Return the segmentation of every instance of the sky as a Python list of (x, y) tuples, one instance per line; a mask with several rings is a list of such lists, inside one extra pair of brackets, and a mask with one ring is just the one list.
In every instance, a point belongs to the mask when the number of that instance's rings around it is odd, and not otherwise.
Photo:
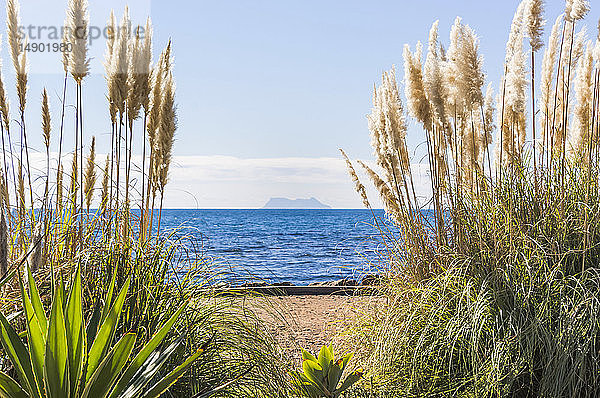
[[(359, 208), (361, 204), (340, 158), (338, 148), (343, 148), (351, 158), (369, 161), (372, 157), (366, 116), (370, 111), (373, 85), (378, 83), (382, 72), (396, 64), (398, 80), (402, 81), (402, 50), (405, 42), (413, 47), (419, 40), (426, 43), (431, 23), (440, 20), (440, 38), (447, 46), (450, 27), (458, 15), (479, 34), (488, 80), (497, 88), (501, 77), (505, 45), (514, 12), (519, 2), (515, 0), (492, 1), (472, 0), (371, 1), (283, 0), (194, 1), (105, 0), (90, 2), (91, 25), (104, 29), (111, 8), (120, 20), (124, 6), (128, 3), (134, 25), (143, 24), (148, 15), (153, 21), (155, 59), (170, 37), (173, 42), (174, 70), (177, 87), (178, 128), (165, 206), (181, 208), (259, 208), (271, 197), (307, 198), (314, 197), (336, 208)], [(43, 161), (39, 111), (43, 86), (49, 90), (53, 120), (53, 150), (56, 150), (63, 82), (63, 74), (60, 54), (49, 52), (29, 54), (30, 69), (27, 120), (30, 145), (35, 158)], [(83, 84), (85, 142), (96, 136), (100, 155), (109, 149), (110, 128), (102, 63), (105, 41), (101, 36), (90, 44), (91, 74)], [(63, 25), (67, 0), (21, 0), (22, 26), (34, 26), (29, 43), (57, 43), (49, 36), (50, 28)], [(408, 142), (415, 164), (422, 163), (423, 133), (411, 120)], [(68, 88), (64, 146), (72, 148), (74, 87), (71, 81)], [(14, 75), (5, 39), (2, 49), (3, 71), (10, 98), (15, 105)], [(564, 9), (564, 0), (549, 0), (546, 9), (546, 37), (554, 20)], [(418, 192), (427, 195), (426, 167), (415, 165)], [(590, 37), (595, 37), (600, 7), (595, 7), (586, 19)], [(141, 149), (141, 131), (138, 125), (134, 149)], [(378, 206), (377, 194), (370, 189), (370, 200)]]

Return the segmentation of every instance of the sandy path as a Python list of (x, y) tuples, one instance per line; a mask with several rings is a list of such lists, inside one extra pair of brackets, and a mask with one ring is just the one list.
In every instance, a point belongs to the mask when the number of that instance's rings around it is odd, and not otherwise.
[[(270, 297), (255, 299), (251, 306), (257, 308), (257, 313), (268, 323), (270, 332), (274, 335), (291, 357), (300, 358), (300, 348), (304, 348), (312, 352), (318, 351), (322, 345), (330, 343), (332, 339), (345, 329), (345, 325), (367, 308), (368, 303), (373, 299), (369, 297), (348, 296), (285, 296), (281, 297)], [(265, 310), (263, 307), (272, 309)]]

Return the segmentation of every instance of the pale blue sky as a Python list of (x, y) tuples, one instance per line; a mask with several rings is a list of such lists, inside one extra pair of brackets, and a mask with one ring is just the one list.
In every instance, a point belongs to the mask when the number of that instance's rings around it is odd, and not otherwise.
[[(402, 46), (406, 43), (426, 42), (431, 23), (439, 18), (441, 40), (447, 44), (450, 27), (457, 15), (474, 28), (480, 38), (488, 79), (498, 86), (509, 28), (518, 0), (493, 1), (441, 0), (403, 1), (160, 1), (137, 0), (129, 2), (134, 22), (141, 23), (149, 12), (155, 28), (155, 53), (159, 52), (169, 38), (173, 38), (179, 119), (172, 186), (166, 202), (170, 207), (259, 207), (271, 196), (306, 197), (314, 196), (336, 207), (361, 207), (344, 172), (337, 150), (341, 146), (354, 158), (368, 159), (371, 153), (365, 115), (369, 113), (372, 89), (382, 71), (395, 64), (402, 79)], [(42, 145), (38, 134), (40, 93), (44, 83), (51, 95), (53, 116), (56, 122), (60, 109), (58, 98), (62, 88), (60, 56), (39, 55), (31, 56), (30, 99), (28, 113), (31, 146), (40, 150)], [(86, 136), (97, 135), (100, 152), (106, 152), (109, 127), (101, 62), (105, 42), (99, 40), (91, 46), (93, 73), (85, 83)], [(22, 25), (60, 25), (64, 18), (65, 1), (22, 0)], [(90, 1), (92, 25), (103, 25), (110, 9), (114, 8), (119, 19), (126, 1)], [(551, 25), (564, 6), (563, 0), (550, 0), (545, 14)], [(8, 53), (3, 42), (3, 65), (11, 95), (14, 91)], [(587, 18), (590, 36), (596, 36), (595, 27), (600, 11), (597, 6)], [(413, 148), (424, 140), (418, 129), (412, 129), (408, 141)], [(73, 142), (70, 136), (65, 138), (67, 147)]]

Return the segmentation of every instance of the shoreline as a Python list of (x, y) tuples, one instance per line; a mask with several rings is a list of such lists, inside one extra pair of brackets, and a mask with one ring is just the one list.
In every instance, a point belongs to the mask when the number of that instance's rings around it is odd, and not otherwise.
[(376, 294), (381, 277), (377, 275), (367, 275), (361, 279), (360, 283), (353, 279), (343, 279), (335, 281), (319, 282), (314, 282), (307, 285), (295, 285), (289, 282), (278, 282), (269, 284), (265, 282), (259, 282), (245, 283), (239, 286), (227, 287), (216, 287), (217, 295), (228, 295), (251, 294), (270, 296), (346, 296), (363, 295), (367, 296)]
[(366, 296), (375, 294), (377, 290), (375, 286), (278, 286), (269, 285), (257, 287), (244, 287), (222, 288), (217, 289), (217, 295), (239, 295), (252, 294), (268, 296), (278, 296), (283, 297), (290, 296), (348, 296), (361, 295)]

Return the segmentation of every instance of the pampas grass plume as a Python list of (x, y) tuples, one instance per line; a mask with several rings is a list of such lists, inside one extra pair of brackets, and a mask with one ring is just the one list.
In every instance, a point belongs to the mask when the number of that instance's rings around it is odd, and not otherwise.
[(542, 61), (541, 82), (540, 92), (541, 90), (540, 105), (543, 113), (542, 122), (542, 134), (545, 134), (546, 131), (544, 123), (544, 119), (551, 119), (553, 113), (551, 101), (551, 94), (553, 85), (554, 67), (557, 57), (559, 46), (561, 25), (563, 18), (561, 14), (556, 20), (552, 28), (547, 47), (545, 49)]
[(71, 50), (69, 54), (68, 66), (73, 77), (79, 85), (82, 81), (89, 73), (88, 42), (89, 27), (88, 0), (70, 0), (67, 15), (68, 41), (71, 46)]
[(372, 140), (371, 144), (374, 150), (378, 164), (388, 173), (388, 180), (392, 180), (395, 173), (397, 177), (408, 172), (408, 155), (405, 140), (407, 129), (403, 106), (401, 101), (395, 76), (395, 68), (383, 73), (381, 86), (374, 88), (373, 105), (371, 114), (367, 116), (369, 129), (371, 133)]
[(543, 17), (544, 7), (544, 0), (528, 0), (525, 13), (526, 17), (526, 22), (527, 33), (529, 37), (530, 45), (533, 51), (537, 52), (543, 45), (541, 37), (543, 33), (543, 28), (545, 24), (545, 21)]
[(496, 126), (494, 124), (494, 114), (495, 110), (494, 105), (494, 92), (493, 88), (492, 83), (489, 83), (487, 87), (484, 102), (484, 129), (485, 133), (489, 135), (487, 143), (488, 145), (491, 140), (491, 133), (495, 130)]
[(8, 0), (6, 8), (7, 10), (7, 21), (8, 39), (11, 57), (17, 78), (17, 91), (21, 112), (24, 111), (26, 102), (27, 80), (27, 64), (26, 51), (23, 51), (24, 43), (19, 28), (20, 30), (19, 3), (15, 0)]
[(517, 45), (508, 65), (508, 73), (506, 77), (506, 103), (514, 112), (519, 113), (525, 112), (526, 100), (526, 89), (528, 84), (526, 62), (526, 58), (525, 54), (522, 50), (522, 46)]
[(23, 39), (19, 31), (20, 22), (19, 13), (19, 4), (17, 0), (7, 0), (6, 7), (7, 16), (6, 21), (8, 33), (8, 40), (11, 57), (15, 71), (18, 73), (20, 69), (20, 56), (23, 45)]
[(159, 121), (157, 141), (157, 152), (156, 175), (158, 179), (158, 188), (162, 194), (167, 183), (169, 169), (172, 157), (172, 149), (174, 141), (174, 136), (177, 126), (177, 122), (176, 109), (174, 99), (175, 86), (173, 78), (170, 73), (166, 78), (163, 97), (161, 103), (162, 104)]
[(513, 18), (510, 31), (509, 36), (506, 47), (506, 63), (508, 64), (511, 58), (517, 49), (517, 45), (520, 50), (522, 47), (522, 42), (524, 35), (524, 25), (525, 9), (528, 0), (524, 0), (518, 6)]
[(69, 191), (70, 199), (75, 206), (77, 196), (78, 186), (77, 182), (78, 180), (77, 175), (78, 177), (78, 168), (77, 155), (73, 154), (72, 158), (70, 178)]
[(408, 109), (415, 118), (424, 125), (425, 129), (431, 130), (431, 109), (430, 104), (426, 96), (423, 81), (423, 76), (421, 64), (422, 46), (420, 42), (417, 45), (415, 53), (412, 53), (409, 46), (405, 44), (403, 53), (405, 74), (406, 94), (408, 105)]
[(114, 48), (114, 44), (118, 35), (116, 23), (116, 18), (113, 10), (111, 10), (109, 18), (107, 24), (107, 38), (106, 42), (107, 46), (105, 51), (105, 55), (104, 66), (107, 74), (111, 71), (112, 65), (112, 60)]
[(141, 94), (140, 85), (141, 81), (139, 72), (142, 47), (139, 32), (138, 31), (130, 42), (129, 47), (129, 54), (127, 80), (127, 86), (128, 90), (127, 97), (127, 115), (130, 123), (139, 117), (141, 106)]
[(444, 73), (445, 85), (447, 89), (447, 100), (449, 109), (455, 108), (464, 102), (459, 98), (459, 91), (457, 82), (459, 78), (459, 73), (457, 64), (459, 55), (459, 50), (463, 27), (461, 18), (457, 16), (450, 31), (450, 44), (447, 53), (447, 61), (445, 62)]
[(457, 61), (459, 76), (458, 84), (459, 90), (462, 94), (460, 96), (466, 103), (476, 107), (483, 105), (483, 97), (482, 88), (485, 80), (485, 76), (483, 72), (483, 58), (479, 53), (479, 41), (473, 30), (468, 25), (463, 27), (462, 32), (462, 38)]
[(354, 183), (356, 192), (360, 195), (364, 206), (368, 208), (371, 208), (367, 195), (366, 188), (361, 182), (350, 160), (345, 152), (341, 148), (340, 151), (345, 161), (349, 175)]
[(48, 98), (46, 89), (44, 87), (42, 97), (42, 129), (44, 141), (47, 150), (49, 149), (50, 143), (51, 124), (51, 120), (48, 102)]
[(591, 42), (587, 46), (584, 56), (580, 58), (576, 69), (575, 92), (577, 102), (574, 108), (574, 125), (570, 132), (569, 138), (570, 144), (570, 152), (573, 154), (581, 154), (587, 150), (588, 144), (589, 136), (592, 107), (592, 99), (594, 98), (593, 81), (594, 62), (593, 61), (593, 48)]
[(147, 130), (148, 138), (151, 148), (155, 148), (156, 134), (159, 123), (159, 118), (162, 107), (163, 93), (163, 84), (165, 76), (169, 73), (170, 65), (170, 50), (171, 42), (169, 41), (165, 50), (161, 53), (158, 64), (153, 68), (152, 77), (152, 99), (148, 116)]
[(8, 254), (9, 256), (8, 247), (8, 232), (7, 225), (3, 209), (0, 209), (0, 271), (0, 277), (4, 276), (8, 270)]
[(94, 187), (96, 182), (95, 159), (95, 136), (92, 137), (90, 152), (87, 161), (85, 173), (84, 190), (86, 205), (87, 210), (89, 211), (92, 199), (92, 195)]
[(373, 183), (379, 194), (386, 211), (390, 217), (394, 218), (398, 220), (400, 217), (400, 209), (399, 205), (398, 200), (394, 195), (389, 187), (381, 177), (373, 170), (370, 167), (360, 160), (358, 160), (359, 165), (365, 170), (369, 178)]
[(57, 205), (60, 213), (62, 213), (63, 207), (63, 176), (64, 172), (63, 171), (64, 169), (62, 164), (61, 164), (57, 171), (56, 191), (57, 201)]
[(438, 124), (443, 127), (447, 127), (447, 119), (445, 105), (446, 90), (445, 90), (441, 57), (439, 53), (438, 29), (439, 21), (435, 21), (430, 30), (427, 55), (425, 60), (423, 81), (427, 96), (431, 104)]
[(24, 112), (26, 104), (28, 75), (27, 72), (27, 58), (26, 56), (27, 52), (23, 51), (20, 57), (20, 66), (17, 72), (17, 92), (19, 100), (19, 108), (22, 113)]
[(409, 171), (409, 164), (408, 153), (406, 147), (406, 142), (407, 126), (405, 118), (404, 111), (397, 84), (395, 74), (395, 69), (393, 68), (383, 75), (382, 89), (383, 95), (379, 96), (383, 99), (381, 106), (384, 111), (385, 125), (386, 130), (388, 151), (387, 155), (391, 155), (395, 160), (398, 154), (400, 166), (405, 174)]
[(108, 89), (109, 111), (112, 123), (116, 124), (117, 105), (119, 94), (117, 86), (116, 77), (113, 71), (113, 60), (114, 44), (118, 35), (116, 24), (116, 19), (113, 11), (111, 10), (107, 28), (107, 48), (106, 46), (104, 65)]
[(589, 2), (586, 0), (566, 0), (565, 14), (568, 20), (573, 21), (577, 21), (583, 19), (588, 12), (590, 8), (589, 7)]
[(126, 7), (120, 24), (118, 37), (113, 47), (113, 53), (111, 57), (111, 79), (112, 85), (110, 88), (110, 96), (119, 112), (123, 114), (125, 110), (125, 105), (128, 92), (128, 83), (130, 39), (130, 23), (128, 7)]
[(109, 183), (110, 163), (110, 159), (108, 155), (106, 157), (105, 166), (103, 172), (102, 186), (101, 193), (101, 207), (103, 211), (106, 210), (107, 205), (109, 200)]
[(524, 113), (526, 104), (526, 89), (528, 80), (527, 75), (526, 60), (526, 56), (523, 50), (524, 24), (523, 20), (525, 7), (527, 3), (524, 0), (518, 7), (511, 26), (511, 30), (507, 44), (507, 51), (506, 58), (507, 62), (506, 87), (506, 104), (509, 109), (519, 114)]

